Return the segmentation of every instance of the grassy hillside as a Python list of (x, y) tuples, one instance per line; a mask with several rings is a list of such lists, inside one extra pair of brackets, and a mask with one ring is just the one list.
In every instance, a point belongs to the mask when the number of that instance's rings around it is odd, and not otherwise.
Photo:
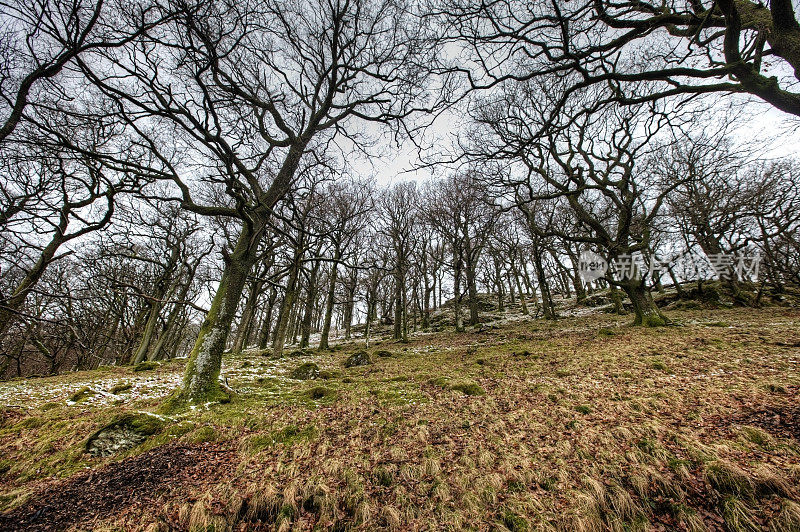
[[(793, 308), (674, 311), (680, 326), (648, 329), (628, 327), (629, 318), (604, 314), (571, 317), (552, 323), (523, 319), (509, 320), (463, 334), (444, 332), (416, 335), (408, 345), (383, 340), (369, 347), (370, 364), (345, 368), (344, 361), (362, 347), (346, 343), (329, 352), (297, 352), (276, 361), (253, 351), (227, 358), (223, 372), (235, 400), (171, 415), (151, 415), (180, 379), (181, 360), (154, 367), (115, 368), (0, 384), (0, 510), (0, 529), (61, 530), (334, 530), (387, 528), (401, 530), (796, 530), (800, 529), (800, 311)], [(141, 444), (106, 457), (86, 453), (90, 435), (118, 419), (131, 433), (143, 433)]]

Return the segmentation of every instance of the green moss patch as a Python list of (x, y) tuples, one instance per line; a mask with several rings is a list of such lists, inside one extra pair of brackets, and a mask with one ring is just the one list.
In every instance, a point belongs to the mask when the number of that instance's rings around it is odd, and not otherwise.
[(450, 389), (461, 392), (466, 395), (472, 396), (476, 396), (485, 395), (485, 390), (481, 386), (474, 382), (468, 381), (461, 381), (454, 384), (450, 386)]
[(97, 395), (97, 391), (92, 390), (88, 387), (84, 386), (75, 392), (69, 397), (69, 401), (76, 403), (81, 403), (94, 396)]
[(134, 366), (132, 369), (133, 372), (139, 372), (153, 370), (159, 367), (158, 363), (150, 361), (144, 361)]

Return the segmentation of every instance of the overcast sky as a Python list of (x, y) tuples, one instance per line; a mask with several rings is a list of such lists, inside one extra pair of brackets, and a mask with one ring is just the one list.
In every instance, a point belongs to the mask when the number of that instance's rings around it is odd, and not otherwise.
[[(754, 98), (747, 99), (741, 96), (714, 95), (724, 107), (708, 112), (707, 125), (713, 125), (723, 119), (725, 115), (732, 112), (741, 113), (735, 120), (730, 136), (734, 141), (751, 147), (756, 143), (763, 144), (763, 157), (768, 158), (778, 158), (800, 156), (800, 120)], [(417, 149), (411, 141), (406, 141), (400, 148), (387, 141), (381, 149), (378, 156), (352, 162), (355, 171), (363, 176), (373, 176), (379, 184), (386, 185), (400, 181), (415, 180), (420, 181), (430, 178), (434, 172), (426, 168), (418, 169), (420, 162)], [(440, 117), (429, 127), (426, 135), (422, 142), (429, 150), (439, 150), (450, 146), (451, 140), (457, 137), (460, 128), (467, 122), (468, 118), (454, 113), (449, 113)], [(437, 173), (441, 174), (446, 169), (438, 169)], [(727, 108), (728, 104), (733, 104), (733, 110)]]

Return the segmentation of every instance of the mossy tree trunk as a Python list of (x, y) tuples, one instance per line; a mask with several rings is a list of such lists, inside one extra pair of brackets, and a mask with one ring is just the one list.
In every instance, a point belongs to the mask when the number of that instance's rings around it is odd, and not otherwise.
[(664, 326), (670, 322), (660, 311), (653, 300), (651, 293), (646, 287), (643, 279), (626, 280), (621, 283), (622, 289), (630, 299), (635, 315), (634, 324), (644, 326)]
[(186, 366), (182, 386), (173, 398), (179, 402), (199, 403), (216, 401), (227, 398), (227, 394), (221, 389), (218, 379), (220, 372), (223, 353), (230, 333), (233, 320), (249, 274), (257, 260), (257, 252), (264, 226), (263, 221), (257, 226), (252, 222), (244, 224), (233, 250), (227, 258), (226, 265), (210, 308), (204, 320)]
[(614, 313), (618, 315), (623, 315), (626, 313), (622, 302), (622, 298), (619, 290), (616, 285), (610, 283), (610, 296), (614, 309)]

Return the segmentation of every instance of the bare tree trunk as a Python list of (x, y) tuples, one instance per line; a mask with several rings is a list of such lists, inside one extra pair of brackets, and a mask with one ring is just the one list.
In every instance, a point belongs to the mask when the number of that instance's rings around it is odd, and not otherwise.
[(18, 312), (24, 303), (30, 290), (37, 284), (49, 264), (53, 259), (60, 246), (65, 242), (64, 233), (67, 223), (63, 223), (58, 229), (42, 252), (37, 261), (22, 279), (9, 297), (4, 300), (0, 300), (0, 337), (4, 337), (15, 320)]
[[(173, 334), (176, 322), (181, 310), (181, 306), (180, 303), (176, 303), (170, 312), (163, 330), (156, 344), (150, 353), (148, 360), (160, 360), (164, 357), (163, 352), (164, 347), (168, 338), (175, 335)], [(184, 286), (178, 298), (178, 301), (183, 301), (187, 297), (189, 289), (191, 286), (191, 279)]]
[[(298, 336), (300, 332), (302, 321), (302, 314), (300, 310), (300, 307), (296, 298), (295, 304), (294, 304), (292, 309), (290, 322), (292, 325), (292, 332), (291, 336), (293, 345), (298, 345)], [(299, 296), (299, 289), (298, 294)]]
[(297, 287), (300, 267), (300, 263), (302, 256), (302, 249), (298, 248), (295, 252), (293, 262), (291, 266), (283, 300), (282, 301), (277, 320), (276, 328), (273, 336), (272, 347), (273, 356), (278, 357), (282, 356), (286, 340), (289, 327), (292, 309), (294, 305), (297, 294)]
[(567, 253), (569, 257), (572, 268), (572, 273), (571, 277), (576, 296), (578, 305), (584, 302), (587, 296), (586, 290), (581, 279), (580, 270), (579, 258), (572, 250), (569, 244), (567, 244)]
[(676, 290), (678, 297), (681, 298), (684, 296), (684, 291), (680, 284), (680, 283), (675, 274), (671, 264), (667, 264), (667, 270), (670, 277)]
[(267, 308), (259, 335), (258, 345), (260, 350), (266, 349), (269, 344), (269, 341), (271, 329), (273, 309), (276, 301), (278, 292), (276, 288), (273, 285), (270, 289), (270, 294), (267, 301)]
[(465, 262), (467, 290), (468, 294), (470, 315), (469, 325), (476, 326), (479, 322), (479, 316), (477, 292), (476, 279), (476, 267), (477, 257), (472, 254), (478, 255), (476, 251), (472, 249), (472, 244), (469, 235), (465, 234), (464, 244), (465, 246)]
[(493, 257), (493, 261), (495, 273), (495, 283), (497, 292), (498, 302), (498, 312), (505, 312), (504, 295), (504, 285), (502, 281), (502, 274), (501, 270), (500, 261)]
[(343, 319), (345, 330), (345, 339), (351, 339), (353, 315), (355, 303), (355, 297), (356, 283), (350, 278), (347, 288), (347, 300), (345, 306)]
[(521, 282), (516, 267), (512, 267), (513, 271), (513, 278), (515, 282), (519, 298), (522, 314), (526, 315), (530, 314), (527, 306), (526, 296), (521, 286)]
[(536, 273), (542, 305), (542, 307), (545, 319), (555, 319), (556, 316), (549, 287), (544, 269), (542, 254), (538, 243), (534, 243), (533, 250), (534, 266)]
[(514, 283), (512, 279), (512, 274), (510, 270), (509, 270), (506, 275), (509, 287), (509, 304), (513, 306), (516, 296), (515, 288)]
[(135, 365), (145, 360), (153, 337), (153, 335), (162, 307), (160, 303), (156, 301), (151, 301), (149, 314), (139, 346), (131, 358), (131, 363)]
[(423, 306), (422, 329), (427, 331), (430, 327), (431, 301), (430, 302), (432, 294), (435, 300), (435, 285), (432, 285), (426, 273), (424, 276), (424, 285), (423, 289), (424, 291)]
[[(317, 299), (317, 284), (318, 274), (321, 262), (320, 260), (316, 260), (309, 275), (308, 281), (308, 285), (302, 322), (301, 326), (302, 332), (300, 344), (301, 349), (309, 346), (315, 304)], [(319, 256), (319, 250), (314, 254)]]
[(469, 267), (466, 270), (466, 277), (469, 300), (470, 320), (469, 325), (474, 326), (479, 325), (479, 313), (477, 292), (476, 279), (476, 275), (473, 269)]
[(328, 291), (326, 298), (326, 307), (324, 320), (320, 340), (319, 349), (329, 349), (329, 338), (335, 298), (335, 291), (338, 274), (338, 266), (339, 254), (337, 253), (332, 264), (329, 282)]
[(241, 319), (232, 351), (239, 354), (246, 346), (252, 327), (254, 320), (257, 301), (262, 289), (263, 281), (259, 279), (255, 279), (250, 284), (248, 299), (243, 310)]
[(460, 266), (456, 266), (454, 270), (454, 318), (456, 331), (460, 332), (464, 330), (463, 319), (461, 313), (461, 277), (462, 275)]

